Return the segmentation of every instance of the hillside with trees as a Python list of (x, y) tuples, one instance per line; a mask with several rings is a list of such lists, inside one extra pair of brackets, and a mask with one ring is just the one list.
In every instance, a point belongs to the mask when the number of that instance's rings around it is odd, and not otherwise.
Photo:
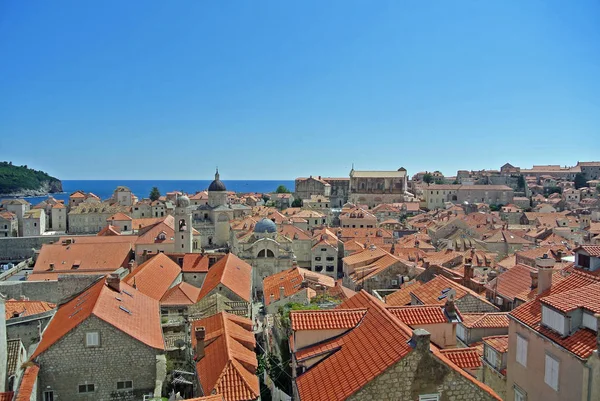
[(56, 178), (51, 176), (44, 172), (28, 168), (26, 165), (22, 166), (16, 166), (9, 162), (0, 162), (0, 195), (25, 196), (37, 196), (52, 193), (62, 192), (62, 182)]

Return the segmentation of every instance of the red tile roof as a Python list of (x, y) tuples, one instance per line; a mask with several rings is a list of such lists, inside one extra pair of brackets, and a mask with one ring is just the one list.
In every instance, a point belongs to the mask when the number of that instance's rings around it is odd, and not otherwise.
[(456, 292), (455, 299), (458, 300), (469, 294), (481, 300), (482, 302), (489, 303), (486, 299), (475, 292), (441, 275), (438, 275), (433, 279), (412, 290), (411, 293), (420, 301), (424, 304), (436, 304), (445, 303), (444, 299), (440, 300), (439, 298), (442, 294), (442, 290), (449, 288), (453, 288)]
[[(349, 275), (350, 279), (351, 279), (356, 283), (361, 283), (368, 279), (369, 279), (376, 275), (381, 273), (387, 269), (395, 265), (400, 264), (407, 266), (409, 262), (403, 262), (398, 258), (390, 254), (385, 253), (382, 257), (375, 260), (364, 266), (358, 267), (351, 273)], [(366, 250), (362, 252), (368, 252)], [(351, 257), (355, 255), (349, 256)]]
[(580, 250), (582, 250), (586, 252), (591, 256), (600, 257), (600, 246), (594, 245), (583, 245), (573, 250), (575, 251)]
[(14, 392), (10, 391), (11, 392), (0, 392), (0, 401), (11, 401), (13, 400)]
[(249, 303), (251, 299), (252, 268), (250, 265), (231, 253), (229, 253), (221, 259), (210, 268), (205, 278), (199, 297), (201, 299), (208, 294), (220, 284), (224, 286)]
[(32, 364), (26, 368), (20, 383), (19, 387), (15, 401), (30, 401), (31, 397), (32, 397), (35, 384), (36, 384), (39, 371), (39, 366)]
[(32, 361), (78, 325), (93, 315), (152, 348), (164, 349), (164, 345), (160, 317), (160, 310), (158, 302), (124, 283), (120, 283), (121, 291), (117, 292), (109, 287), (103, 278), (69, 301), (61, 305), (44, 331), (41, 341), (31, 358)]
[(197, 272), (204, 273), (208, 272), (209, 266), (209, 258), (208, 256), (196, 253), (186, 253), (183, 258), (183, 262), (182, 271), (185, 273), (193, 273)]
[(508, 351), (508, 335), (501, 335), (499, 336), (495, 336), (483, 337), (483, 342), (493, 348), (499, 352), (504, 353)]
[(440, 352), (458, 366), (463, 369), (476, 369), (482, 366), (482, 361), (480, 356), (475, 348), (457, 348), (453, 349), (441, 349)]
[(470, 328), (508, 328), (509, 325), (508, 312), (498, 312), (494, 313), (461, 313), (462, 323), (465, 327)]
[(290, 312), (290, 318), (292, 322), (292, 330), (296, 331), (303, 330), (320, 330), (347, 329), (355, 327), (363, 318), (366, 313), (367, 309), (347, 309), (343, 310), (303, 310)]
[(5, 302), (5, 311), (6, 319), (8, 320), (14, 317), (20, 317), (29, 316), (46, 312), (55, 308), (55, 304), (53, 304), (43, 301), (24, 301), (11, 299)]
[(567, 293), (575, 289), (585, 287), (594, 284), (600, 283), (600, 277), (578, 270), (572, 270), (570, 274), (558, 283), (554, 284), (547, 290), (532, 300), (516, 308), (508, 314), (510, 317), (538, 332), (538, 333), (571, 352), (578, 357), (584, 359), (589, 357), (596, 348), (596, 332), (586, 328), (579, 329), (576, 332), (565, 337), (558, 333), (541, 325), (541, 309), (542, 301), (547, 297), (553, 297), (558, 294)]
[(392, 306), (402, 306), (411, 304), (411, 295), (409, 295), (424, 283), (418, 281), (414, 281), (405, 284), (402, 288), (385, 297), (385, 303)]
[(596, 283), (584, 286), (541, 298), (541, 302), (551, 306), (563, 312), (569, 312), (579, 308), (585, 309), (593, 313), (600, 313), (600, 283)]
[(386, 307), (390, 312), (406, 324), (410, 326), (443, 323), (447, 323), (448, 319), (444, 313), (442, 306), (433, 306), (419, 305), (417, 306), (392, 306)]
[(537, 271), (537, 268), (536, 268), (521, 264), (517, 264), (494, 279), (488, 282), (485, 287), (496, 294), (512, 300), (525, 291), (531, 290), (531, 271)]
[(276, 301), (280, 299), (280, 287), (284, 287), (284, 297), (288, 297), (300, 291), (305, 277), (313, 282), (323, 285), (329, 288), (333, 288), (336, 284), (334, 279), (326, 275), (320, 274), (306, 269), (295, 267), (267, 277), (263, 281), (263, 285), (264, 301), (267, 306), (273, 301)]
[(107, 219), (107, 220), (118, 221), (128, 221), (133, 220), (132, 217), (129, 216), (121, 212), (117, 212), (119, 213), (114, 214)]
[(134, 287), (139, 291), (148, 296), (157, 300), (161, 299), (169, 289), (181, 273), (180, 267), (166, 255), (162, 253), (158, 253), (138, 267), (125, 277), (122, 281)]
[[(205, 393), (215, 392), (223, 396), (225, 401), (252, 400), (257, 399), (260, 394), (258, 378), (256, 374), (258, 364), (254, 350), (256, 345), (254, 335), (252, 331), (252, 322), (248, 319), (233, 315), (225, 312), (221, 312), (210, 317), (192, 322), (192, 333), (194, 333), (197, 327), (205, 327), (205, 356), (195, 363), (202, 388)], [(196, 348), (196, 338), (192, 335), (192, 346)]]
[(163, 296), (160, 301), (161, 306), (185, 306), (195, 304), (197, 301), (200, 293), (200, 289), (192, 285), (185, 282), (182, 282), (168, 290)]

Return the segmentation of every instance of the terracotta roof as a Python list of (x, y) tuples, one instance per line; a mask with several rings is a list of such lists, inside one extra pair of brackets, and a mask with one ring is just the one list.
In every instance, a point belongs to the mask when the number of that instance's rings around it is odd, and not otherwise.
[(489, 346), (493, 348), (499, 352), (504, 353), (508, 351), (508, 347), (509, 335), (501, 335), (499, 336), (495, 336), (483, 337), (483, 342)]
[(541, 302), (563, 312), (569, 312), (581, 308), (585, 309), (593, 313), (600, 313), (600, 282), (565, 291), (558, 294), (551, 295), (541, 298)]
[[(174, 232), (172, 224), (169, 224), (166, 218), (165, 220), (143, 228), (139, 230), (137, 239), (135, 244), (173, 243)], [(164, 240), (160, 240), (158, 236), (162, 233), (166, 234)], [(171, 223), (172, 223), (172, 216), (167, 216), (171, 218)]]
[(131, 217), (121, 212), (117, 212), (119, 213), (114, 214), (107, 219), (107, 220), (122, 221), (128, 221), (133, 220)]
[(577, 248), (573, 251), (582, 250), (586, 252), (591, 256), (600, 257), (600, 246), (594, 245), (582, 245)]
[(440, 306), (434, 306), (419, 305), (415, 306), (390, 306), (387, 308), (390, 312), (401, 320), (401, 321), (410, 326), (419, 325), (435, 324), (442, 323), (447, 323), (448, 319), (445, 314), (443, 308)]
[(131, 259), (132, 253), (132, 246), (130, 242), (116, 242), (102, 241), (102, 239), (113, 237), (98, 237), (94, 236), (95, 241), (90, 243), (81, 241), (77, 237), (77, 242), (67, 245), (62, 245), (61, 243), (51, 244), (44, 244), (37, 259), (32, 273), (30, 279), (38, 273), (46, 273), (50, 272), (59, 273), (67, 273), (87, 271), (88, 272), (111, 272), (121, 267), (126, 267)]
[(158, 253), (138, 267), (125, 277), (123, 281), (149, 297), (160, 300), (170, 288), (181, 273), (180, 267), (166, 255), (162, 253)]
[(195, 273), (193, 272), (207, 273), (209, 268), (209, 256), (196, 253), (186, 253), (183, 257), (183, 262), (182, 271), (185, 273)]
[(454, 349), (441, 349), (440, 352), (441, 353), (459, 367), (463, 369), (476, 369), (482, 366), (482, 361), (480, 356), (475, 348), (456, 348)]
[(120, 230), (118, 227), (109, 224), (97, 233), (97, 236), (119, 236), (121, 235)]
[(355, 327), (363, 318), (366, 313), (366, 309), (348, 309), (344, 310), (302, 310), (290, 312), (290, 318), (292, 322), (292, 330), (296, 331), (303, 330), (320, 330), (347, 329)]
[(217, 395), (212, 395), (190, 399), (186, 399), (183, 401), (223, 401), (223, 396), (219, 394), (215, 394)]
[(25, 362), (20, 359), (22, 355), (23, 344), (19, 338), (14, 339), (10, 339), (6, 340), (7, 359), (6, 360), (6, 369), (7, 377), (15, 374), (18, 368), (20, 370), (19, 362)]
[(362, 251), (343, 258), (343, 262), (347, 265), (351, 265), (373, 261), (377, 259), (390, 254), (381, 248), (376, 247), (373, 249), (366, 249)]
[(469, 294), (478, 298), (484, 302), (489, 303), (487, 300), (475, 292), (441, 275), (438, 275), (433, 279), (426, 283), (425, 283), (411, 291), (423, 304), (437, 304), (444, 303), (445, 299), (438, 299), (442, 295), (442, 291), (450, 287), (456, 291), (455, 299), (458, 300), (468, 294)]
[(252, 269), (250, 265), (231, 253), (228, 253), (210, 268), (205, 278), (199, 297), (199, 300), (208, 294), (220, 284), (226, 287), (240, 297), (248, 302), (251, 300), (251, 291)]
[(509, 323), (508, 316), (508, 312), (496, 312), (494, 313), (461, 313), (462, 323), (465, 327), (470, 328), (508, 328)]
[(558, 333), (541, 325), (541, 301), (546, 297), (569, 292), (575, 289), (599, 283), (600, 277), (578, 270), (572, 270), (570, 274), (558, 283), (554, 284), (547, 290), (532, 300), (516, 308), (508, 314), (510, 317), (515, 319), (523, 324), (528, 326), (550, 340), (556, 343), (580, 358), (584, 359), (590, 356), (596, 348), (596, 335), (595, 331), (583, 327), (572, 334), (565, 337)]
[(409, 262), (403, 262), (398, 258), (390, 254), (387, 254), (383, 256), (365, 266), (358, 267), (348, 276), (356, 283), (361, 283), (370, 278), (384, 271), (390, 267), (399, 263), (407, 267)]
[(182, 306), (195, 304), (197, 301), (200, 293), (200, 289), (192, 285), (185, 282), (182, 282), (167, 291), (160, 300), (160, 304), (163, 306)]
[(19, 387), (15, 401), (30, 401), (31, 397), (32, 397), (35, 384), (36, 384), (39, 370), (39, 366), (32, 364), (25, 369), (22, 379)]
[(303, 230), (291, 224), (283, 224), (278, 228), (278, 232), (292, 240), (307, 240), (311, 239), (311, 236)]
[(311, 271), (306, 269), (295, 267), (267, 277), (263, 281), (263, 289), (265, 305), (269, 305), (271, 300), (276, 301), (280, 299), (280, 287), (284, 287), (284, 296), (288, 297), (300, 291), (305, 277), (310, 280), (318, 284), (324, 285), (330, 288), (334, 287), (336, 283), (334, 279), (328, 276)]
[(405, 284), (402, 288), (385, 297), (385, 303), (392, 306), (400, 306), (409, 305), (411, 302), (411, 292), (415, 290), (423, 284), (419, 281), (413, 281), (415, 282)]
[(511, 300), (514, 300), (517, 296), (525, 291), (531, 290), (531, 271), (537, 271), (537, 269), (523, 264), (517, 264), (497, 277), (487, 283), (485, 287), (496, 294)]
[(10, 391), (11, 392), (0, 392), (0, 401), (11, 401), (13, 400), (14, 392)]
[(43, 332), (42, 339), (31, 358), (31, 361), (44, 352), (55, 343), (89, 317), (93, 315), (152, 348), (164, 349), (164, 345), (160, 317), (160, 310), (158, 302), (124, 283), (120, 283), (121, 292), (116, 292), (105, 283), (105, 279), (101, 279), (77, 296), (66, 303), (59, 306), (53, 318)]
[[(254, 350), (256, 344), (252, 328), (252, 322), (248, 319), (239, 317), (225, 312), (222, 312), (207, 318), (192, 322), (192, 333), (194, 333), (197, 327), (205, 327), (205, 356), (196, 362), (196, 366), (201, 386), (205, 394), (215, 392), (223, 396), (224, 400), (231, 401), (244, 400), (255, 400), (260, 394), (259, 383), (256, 374), (258, 364)], [(192, 346), (196, 348), (196, 337), (192, 335)]]
[(11, 299), (5, 302), (5, 311), (6, 319), (8, 320), (14, 317), (21, 317), (34, 315), (46, 312), (55, 308), (55, 304), (50, 303), (43, 301), (24, 301)]

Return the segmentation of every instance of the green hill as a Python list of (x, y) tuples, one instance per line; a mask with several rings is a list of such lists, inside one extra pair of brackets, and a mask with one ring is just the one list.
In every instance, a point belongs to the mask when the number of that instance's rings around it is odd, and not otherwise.
[(50, 193), (62, 192), (62, 185), (61, 181), (54, 177), (49, 176), (47, 173), (28, 168), (27, 166), (18, 166), (12, 165), (12, 162), (0, 162), (0, 195), (42, 195)]

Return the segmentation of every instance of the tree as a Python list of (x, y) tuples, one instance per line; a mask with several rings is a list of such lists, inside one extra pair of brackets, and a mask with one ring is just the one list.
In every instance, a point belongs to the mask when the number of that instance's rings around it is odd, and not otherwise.
[(431, 173), (425, 173), (423, 177), (423, 181), (428, 184), (428, 185), (434, 181), (433, 177)]
[(287, 187), (283, 185), (279, 185), (276, 190), (275, 192), (278, 193), (289, 193), (291, 192)]
[(519, 175), (518, 179), (517, 186), (519, 189), (525, 189), (526, 183), (523, 175)]
[(292, 207), (302, 207), (303, 205), (303, 203), (301, 199), (297, 198), (292, 202)]
[(155, 201), (159, 199), (161, 195), (159, 190), (157, 187), (153, 187), (150, 192), (149, 196), (150, 200)]
[(575, 189), (577, 189), (588, 186), (587, 185), (587, 182), (585, 176), (581, 173), (576, 173), (574, 181)]

